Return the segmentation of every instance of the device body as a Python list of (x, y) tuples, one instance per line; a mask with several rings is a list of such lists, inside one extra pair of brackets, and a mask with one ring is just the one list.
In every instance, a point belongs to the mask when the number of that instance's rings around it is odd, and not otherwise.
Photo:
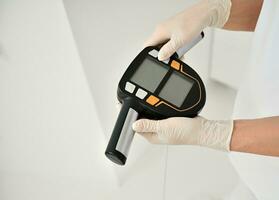
[(139, 118), (158, 119), (162, 119), (170, 117), (195, 117), (201, 110), (205, 104), (206, 94), (204, 85), (198, 74), (189, 66), (180, 60), (177, 54), (172, 55), (167, 61), (159, 61), (157, 58), (159, 47), (147, 47), (142, 50), (129, 66), (122, 77), (118, 85), (117, 96), (118, 100), (122, 103), (122, 107), (113, 130), (113, 132), (105, 153), (110, 160), (121, 165), (125, 164), (134, 134), (132, 127), (133, 122)]

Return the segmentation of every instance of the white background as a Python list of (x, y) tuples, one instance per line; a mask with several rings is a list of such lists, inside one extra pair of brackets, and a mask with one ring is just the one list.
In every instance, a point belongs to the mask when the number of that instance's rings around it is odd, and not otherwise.
[[(58, 199), (159, 199), (249, 199), (249, 190), (243, 185), (225, 153), (196, 147), (174, 146), (170, 147), (151, 145), (138, 136), (134, 140), (127, 163), (124, 167), (117, 167), (105, 158), (104, 151), (117, 115), (116, 102), (116, 86), (121, 75), (136, 54), (141, 50), (143, 42), (151, 33), (157, 23), (181, 10), (194, 1), (163, 0), (122, 1), (70, 0), (51, 0), (47, 1), (29, 0), (22, 1), (10, 0), (0, 0), (0, 7), (0, 200)], [(231, 77), (237, 76), (237, 70), (245, 65), (250, 43), (251, 34), (206, 30), (206, 38), (184, 57), (187, 63), (198, 71), (206, 83), (208, 98), (202, 116), (214, 119), (222, 119), (229, 118), (232, 112), (234, 99), (238, 85), (237, 79)]]

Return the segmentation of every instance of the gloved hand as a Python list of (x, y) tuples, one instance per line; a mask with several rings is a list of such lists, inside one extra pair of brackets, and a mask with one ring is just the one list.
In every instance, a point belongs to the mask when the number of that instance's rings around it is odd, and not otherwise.
[(189, 118), (181, 117), (175, 117), (162, 120), (155, 120), (141, 119), (133, 123), (133, 129), (145, 138), (150, 142), (156, 144), (172, 144), (183, 145), (181, 144), (198, 145), (203, 146), (219, 150), (228, 151), (230, 150), (230, 145), (231, 137), (233, 129), (233, 120), (224, 120), (220, 121), (214, 120), (208, 120), (202, 117)]
[(175, 52), (186, 43), (191, 41), (201, 33), (203, 29), (209, 26), (216, 27), (223, 27), (228, 19), (229, 17), (231, 5), (231, 0), (202, 0), (194, 5), (186, 9), (180, 13), (173, 17), (159, 24), (149, 39), (145, 42), (145, 46), (153, 46), (157, 45), (161, 43), (167, 42), (160, 50), (158, 56), (158, 60), (166, 60)]

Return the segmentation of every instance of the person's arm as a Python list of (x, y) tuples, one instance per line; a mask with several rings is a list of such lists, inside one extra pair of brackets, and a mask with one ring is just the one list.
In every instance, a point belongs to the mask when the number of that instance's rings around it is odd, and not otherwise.
[(232, 4), (230, 14), (228, 19), (226, 23), (223, 28), (224, 29), (242, 31), (254, 31), (255, 27), (257, 23), (260, 12), (262, 7), (263, 1), (264, 0), (231, 0)]
[(232, 136), (230, 148), (232, 151), (247, 152), (257, 154), (276, 156), (279, 156), (279, 116), (273, 117), (257, 119), (249, 120), (235, 120), (234, 124), (234, 128)]
[(190, 145), (196, 145), (226, 151), (235, 151), (274, 156), (279, 156), (279, 117), (274, 117), (249, 120), (209, 120), (202, 117), (189, 118), (183, 117), (175, 117), (162, 120), (156, 120), (140, 119), (133, 124), (133, 129), (145, 138), (150, 142), (156, 144)]
[(200, 0), (199, 2), (186, 9), (174, 16), (158, 24), (155, 30), (146, 42), (144, 46), (154, 46), (165, 43), (161, 48), (158, 55), (158, 60), (167, 60), (173, 53), (196, 37), (207, 27), (214, 27), (232, 30), (253, 31), (255, 28), (262, 4), (262, 0)]

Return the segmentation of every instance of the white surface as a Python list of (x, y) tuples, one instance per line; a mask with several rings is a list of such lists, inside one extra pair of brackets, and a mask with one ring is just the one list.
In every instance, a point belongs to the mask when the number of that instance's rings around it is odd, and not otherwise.
[(95, 110), (83, 72), (64, 10), (62, 1), (39, 1), (35, 0), (23, 1), (8, 1), (1, 1), (0, 11), (1, 15), (0, 26), (1, 53), (0, 58), (0, 140), (0, 199), (6, 200), (71, 199), (79, 199), (106, 198), (111, 194), (104, 192), (108, 185), (112, 185), (111, 191), (116, 184), (116, 178), (109, 164), (103, 156), (103, 150), (106, 144), (99, 124), (95, 114)]
[(242, 82), (244, 72), (246, 67), (247, 67), (250, 55), (251, 45), (252, 40), (254, 33), (252, 32), (245, 32), (229, 31), (218, 29), (214, 30), (212, 50), (211, 69), (210, 77), (214, 79), (223, 83), (233, 88), (238, 89)]
[[(126, 67), (140, 49), (144, 40), (151, 32), (158, 21), (172, 15), (187, 4), (180, 1), (110, 1), (74, 1), (68, 0), (64, 1), (74, 36), (73, 38), (62, 1), (52, 0), (48, 1), (28, 0), (24, 1), (2, 0), (0, 4), (0, 114), (0, 200), (83, 199), (153, 199), (225, 199), (225, 193), (232, 191), (235, 185), (243, 191), (248, 190), (239, 181), (237, 176), (229, 164), (225, 154), (191, 147), (171, 147), (168, 152), (165, 146), (150, 145), (140, 137), (136, 135), (125, 167), (117, 167), (104, 157), (104, 151), (117, 114), (115, 107), (116, 83)], [(207, 82), (208, 100), (202, 115), (213, 118), (230, 117), (235, 91), (214, 82)], [(210, 57), (211, 32), (208, 31), (204, 40), (186, 55), (187, 63), (198, 71), (204, 80), (208, 77), (208, 68)], [(108, 71), (108, 78), (99, 75)], [(215, 179), (214, 183), (208, 181), (211, 176)], [(88, 79), (84, 77), (83, 68)], [(99, 84), (105, 80), (107, 84)], [(248, 195), (244, 192), (243, 199)], [(187, 168), (188, 174), (183, 170)]]
[[(86, 199), (162, 199), (163, 190), (164, 160), (165, 151), (158, 147), (151, 147), (141, 159), (137, 172), (130, 176), (115, 179), (115, 170), (122, 171), (126, 168), (112, 167), (112, 163), (105, 158), (104, 153), (107, 143), (97, 117), (96, 112), (83, 71), (70, 29), (62, 2), (54, 0), (48, 1), (29, 0), (25, 1), (8, 1), (1, 1), (0, 12), (0, 42), (1, 46), (0, 63), (0, 162), (0, 200), (13, 200)], [(150, 159), (149, 154), (157, 154), (156, 159)], [(143, 141), (136, 137), (134, 142), (139, 144)], [(149, 179), (151, 173), (157, 179)]]

